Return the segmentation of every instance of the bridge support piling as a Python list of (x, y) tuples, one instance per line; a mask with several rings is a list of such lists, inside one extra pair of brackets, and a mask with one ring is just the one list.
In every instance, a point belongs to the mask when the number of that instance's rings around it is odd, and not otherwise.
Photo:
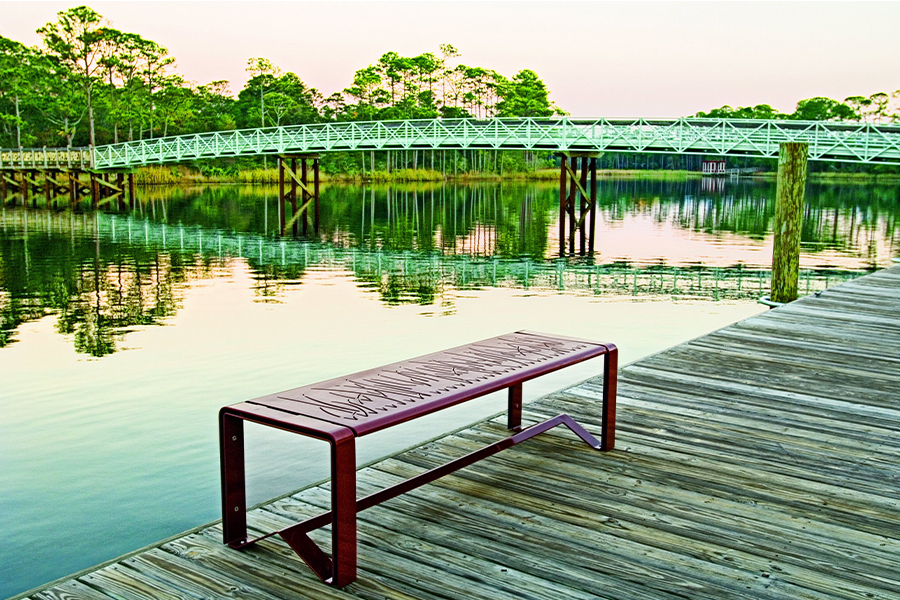
[[(21, 205), (36, 208), (43, 197), (45, 207), (56, 207), (60, 201), (60, 196), (68, 196), (69, 203), (72, 208), (76, 207), (80, 198), (91, 189), (80, 180), (81, 170), (50, 166), (46, 168), (8, 168), (0, 170), (0, 204), (5, 204), (9, 201), (18, 206), (21, 196)], [(111, 181), (104, 184), (111, 189), (117, 189)], [(98, 181), (104, 183), (101, 175)]]
[(120, 210), (124, 209), (126, 207), (125, 186), (125, 177), (123, 173), (120, 172), (116, 174), (116, 184), (119, 190), (118, 203)]
[[(582, 256), (588, 254), (592, 256), (594, 251), (594, 236), (596, 224), (595, 203), (597, 186), (596, 175), (596, 164), (598, 153), (566, 153), (560, 155), (560, 200), (559, 223), (559, 257), (566, 256), (566, 237), (568, 228), (568, 254), (575, 255), (576, 248), (576, 231), (578, 235), (578, 253)], [(590, 192), (587, 191), (590, 183)]]
[[(302, 154), (300, 155), (282, 155), (278, 157), (280, 226), (282, 235), (286, 235), (288, 230), (292, 231), (293, 235), (298, 235), (302, 220), (302, 235), (308, 235), (308, 214), (312, 211), (314, 233), (319, 234), (319, 154)], [(312, 160), (313, 182), (310, 186), (308, 160)], [(286, 189), (285, 182), (286, 177), (290, 178), (290, 187)], [(287, 209), (289, 201), (291, 209), (289, 216)], [(298, 201), (298, 188), (301, 195)], [(301, 166), (298, 170), (298, 159)]]
[(96, 173), (91, 172), (90, 175), (90, 188), (91, 200), (92, 208), (96, 209), (99, 205), (99, 195), (100, 191)]
[(51, 185), (53, 181), (51, 176), (49, 172), (44, 172), (44, 191), (45, 195), (46, 207), (49, 208), (53, 206), (51, 191)]
[(771, 299), (776, 302), (790, 302), (798, 298), (799, 276), (799, 261), (802, 219), (805, 196), (808, 154), (808, 143), (786, 142), (779, 145), (774, 240), (771, 289)]

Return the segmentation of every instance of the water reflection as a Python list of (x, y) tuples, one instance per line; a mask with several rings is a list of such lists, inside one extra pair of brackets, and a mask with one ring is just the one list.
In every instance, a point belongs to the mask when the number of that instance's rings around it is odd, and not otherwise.
[[(278, 209), (274, 190), (256, 187), (160, 188), (143, 190), (141, 204), (131, 213), (77, 213), (4, 207), (0, 216), (0, 348), (12, 343), (19, 325), (54, 313), (58, 332), (70, 338), (77, 352), (100, 358), (117, 350), (124, 335), (136, 328), (163, 323), (177, 311), (187, 282), (226, 275), (242, 264), (250, 268), (257, 302), (278, 302), (287, 287), (301, 285), (311, 269), (350, 273), (359, 286), (389, 305), (416, 304), (430, 308), (430, 315), (452, 314), (458, 291), (494, 287), (549, 290), (575, 294), (724, 299), (753, 298), (767, 292), (775, 184), (743, 181), (720, 184), (722, 191), (709, 191), (702, 181), (602, 181), (596, 255), (582, 260), (551, 260), (555, 250), (557, 191), (554, 185), (498, 184), (465, 186), (419, 185), (384, 187), (328, 186), (323, 191), (321, 239), (294, 240), (277, 237)], [(893, 186), (811, 186), (804, 219), (801, 291), (812, 292), (871, 268), (887, 265), (896, 252), (898, 188)]]

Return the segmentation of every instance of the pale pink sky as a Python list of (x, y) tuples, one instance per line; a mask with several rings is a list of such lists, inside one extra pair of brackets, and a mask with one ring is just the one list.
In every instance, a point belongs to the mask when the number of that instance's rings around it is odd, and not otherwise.
[[(790, 113), (799, 99), (823, 95), (837, 99), (900, 89), (900, 2), (446, 2), (430, 1), (382, 2), (372, 1), (275, 2), (155, 1), (86, 2), (119, 29), (138, 33), (169, 48), (182, 75), (199, 83), (228, 78), (235, 94), (246, 80), (246, 58), (263, 55), (327, 95), (350, 85), (354, 71), (376, 61), (380, 55), (391, 49), (407, 56), (437, 50), (440, 43), (451, 43), (461, 50), (463, 63), (492, 68), (510, 77), (523, 67), (535, 70), (550, 87), (554, 101), (575, 116), (681, 116), (727, 104), (734, 106), (767, 103)], [(34, 30), (55, 18), (55, 13), (80, 3), (51, 0), (35, 2), (0, 2), (0, 34), (31, 45), (40, 43)]]

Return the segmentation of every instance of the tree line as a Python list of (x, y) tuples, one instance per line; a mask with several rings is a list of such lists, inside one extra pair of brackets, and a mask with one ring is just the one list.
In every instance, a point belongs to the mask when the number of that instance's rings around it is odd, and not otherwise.
[(454, 63), (460, 52), (450, 44), (442, 44), (438, 53), (427, 52), (410, 58), (388, 51), (373, 64), (356, 71), (348, 88), (327, 96), (308, 86), (295, 72), (283, 71), (268, 59), (256, 57), (247, 61), (248, 81), (235, 97), (224, 79), (200, 85), (187, 80), (175, 70), (175, 60), (164, 46), (138, 34), (116, 30), (95, 11), (84, 5), (57, 13), (57, 19), (36, 30), (42, 39), (40, 47), (30, 47), (0, 35), (0, 147), (97, 145), (180, 134), (241, 128), (279, 126), (328, 121), (509, 116), (548, 116), (562, 112), (549, 100), (547, 87), (535, 72), (525, 68), (510, 79), (494, 70)]
[(900, 122), (900, 88), (892, 93), (880, 92), (867, 96), (851, 96), (840, 101), (825, 97), (817, 97), (800, 100), (793, 113), (781, 113), (766, 103), (750, 107), (741, 107), (733, 108), (728, 105), (705, 112), (697, 112), (695, 117), (742, 119), (766, 119), (822, 121), (848, 121), (887, 124)]
[[(458, 63), (460, 52), (451, 44), (441, 44), (438, 51), (408, 57), (389, 51), (369, 65), (356, 71), (346, 88), (327, 96), (306, 84), (295, 72), (284, 71), (264, 57), (247, 59), (248, 81), (235, 96), (224, 79), (197, 85), (177, 72), (175, 60), (163, 45), (137, 34), (117, 30), (98, 13), (85, 5), (57, 13), (56, 19), (37, 30), (42, 44), (33, 48), (0, 35), (0, 147), (86, 146), (201, 132), (334, 121), (429, 118), (545, 117), (565, 113), (549, 99), (549, 91), (536, 72), (525, 68), (509, 79), (495, 70)], [(533, 153), (472, 151), (438, 155), (413, 152), (371, 152), (368, 160), (344, 152), (330, 155), (322, 167), (331, 172), (367, 172), (426, 167), (456, 170), (518, 171), (553, 165), (552, 153)], [(736, 108), (726, 105), (694, 116), (715, 118), (786, 119), (888, 123), (900, 121), (900, 92), (848, 97), (843, 102), (820, 96), (799, 101), (793, 113), (780, 113), (767, 104)], [(606, 154), (604, 164), (608, 168), (667, 168), (695, 170), (696, 157)], [(225, 159), (197, 166), (212, 173), (227, 173), (265, 163), (265, 158)]]

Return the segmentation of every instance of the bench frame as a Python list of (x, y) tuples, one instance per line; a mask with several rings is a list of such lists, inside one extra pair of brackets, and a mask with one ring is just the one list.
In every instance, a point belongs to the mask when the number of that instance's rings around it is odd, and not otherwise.
[[(484, 459), (563, 424), (594, 449), (613, 450), (615, 443), (615, 414), (617, 351), (615, 345), (587, 342), (597, 349), (585, 357), (543, 372), (549, 372), (598, 356), (604, 356), (601, 438), (600, 442), (567, 414), (561, 414), (526, 428), (522, 427), (522, 383), (541, 374), (524, 369), (519, 376), (504, 377), (500, 389), (508, 386), (508, 410), (507, 427), (516, 433), (469, 454), (357, 500), (355, 439), (359, 434), (349, 427), (251, 402), (224, 407), (219, 413), (223, 524), (223, 540), (232, 548), (243, 549), (271, 536), (280, 535), (323, 581), (337, 587), (343, 587), (357, 579), (357, 513)], [(331, 510), (282, 529), (253, 539), (247, 537), (243, 421), (249, 421), (328, 442), (331, 448)], [(332, 528), (332, 559), (308, 536), (311, 531), (330, 524)], [(464, 402), (497, 390), (480, 390), (454, 403)], [(572, 340), (567, 338), (537, 334), (549, 339)], [(430, 412), (424, 411), (403, 420), (408, 420)]]

